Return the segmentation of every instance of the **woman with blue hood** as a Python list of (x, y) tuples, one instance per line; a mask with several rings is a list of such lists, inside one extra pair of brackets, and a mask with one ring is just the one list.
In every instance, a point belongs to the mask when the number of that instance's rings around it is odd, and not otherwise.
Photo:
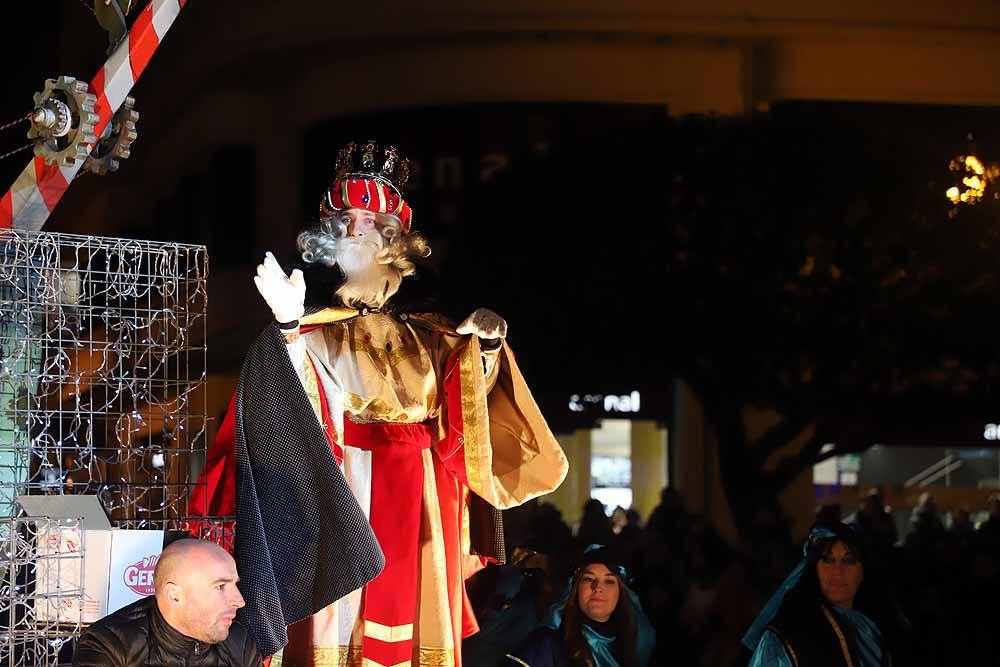
[(507, 656), (510, 664), (525, 667), (647, 667), (655, 642), (654, 632), (639, 603), (637, 596), (627, 587), (625, 570), (608, 548), (593, 545), (587, 551), (572, 578), (568, 594), (552, 608), (544, 626), (535, 631), (518, 651)]
[(866, 578), (866, 553), (862, 537), (850, 526), (838, 522), (815, 525), (804, 546), (804, 558), (771, 598), (743, 638), (743, 642), (753, 653), (749, 667), (879, 667), (902, 664), (899, 654), (906, 622), (887, 594)]

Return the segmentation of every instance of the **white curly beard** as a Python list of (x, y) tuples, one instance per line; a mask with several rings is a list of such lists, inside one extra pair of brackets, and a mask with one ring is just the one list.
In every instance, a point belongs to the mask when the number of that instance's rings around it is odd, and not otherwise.
[(345, 282), (335, 293), (345, 305), (357, 307), (363, 305), (373, 308), (381, 308), (399, 289), (403, 276), (399, 270), (390, 265), (380, 263), (377, 258), (384, 242), (380, 234), (358, 238), (347, 237), (339, 240), (336, 249), (336, 261), (345, 275)]

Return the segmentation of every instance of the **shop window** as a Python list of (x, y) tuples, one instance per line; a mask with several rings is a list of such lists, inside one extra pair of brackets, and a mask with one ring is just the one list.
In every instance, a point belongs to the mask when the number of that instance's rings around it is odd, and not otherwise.
[(592, 431), (591, 458), (591, 497), (598, 499), (605, 505), (606, 512), (610, 515), (617, 506), (627, 509), (631, 507), (633, 498), (631, 483), (631, 421), (625, 420), (606, 419), (601, 421), (599, 427)]

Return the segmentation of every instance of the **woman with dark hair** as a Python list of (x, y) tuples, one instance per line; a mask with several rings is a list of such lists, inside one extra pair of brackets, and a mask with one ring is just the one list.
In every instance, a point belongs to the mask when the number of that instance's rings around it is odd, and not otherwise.
[(850, 526), (839, 522), (814, 525), (804, 547), (804, 558), (772, 597), (743, 638), (743, 642), (753, 653), (749, 667), (879, 667), (899, 664), (898, 647), (906, 622), (885, 591), (866, 579), (866, 554), (862, 537)]
[(588, 550), (572, 578), (568, 594), (551, 611), (545, 625), (532, 633), (519, 651), (507, 655), (510, 664), (532, 667), (647, 667), (654, 644), (653, 631), (635, 595), (625, 584), (625, 571), (607, 548), (597, 547)]

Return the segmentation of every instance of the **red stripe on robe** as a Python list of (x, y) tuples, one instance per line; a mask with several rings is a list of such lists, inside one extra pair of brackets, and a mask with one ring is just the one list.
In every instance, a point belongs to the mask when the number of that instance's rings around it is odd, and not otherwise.
[(463, 396), (460, 368), (462, 349), (455, 351), (447, 361), (445, 368), (444, 395), (448, 430), (447, 435), (435, 444), (434, 451), (443, 463), (444, 468), (462, 484), (468, 487), (468, 480), (465, 463), (464, 441)]

